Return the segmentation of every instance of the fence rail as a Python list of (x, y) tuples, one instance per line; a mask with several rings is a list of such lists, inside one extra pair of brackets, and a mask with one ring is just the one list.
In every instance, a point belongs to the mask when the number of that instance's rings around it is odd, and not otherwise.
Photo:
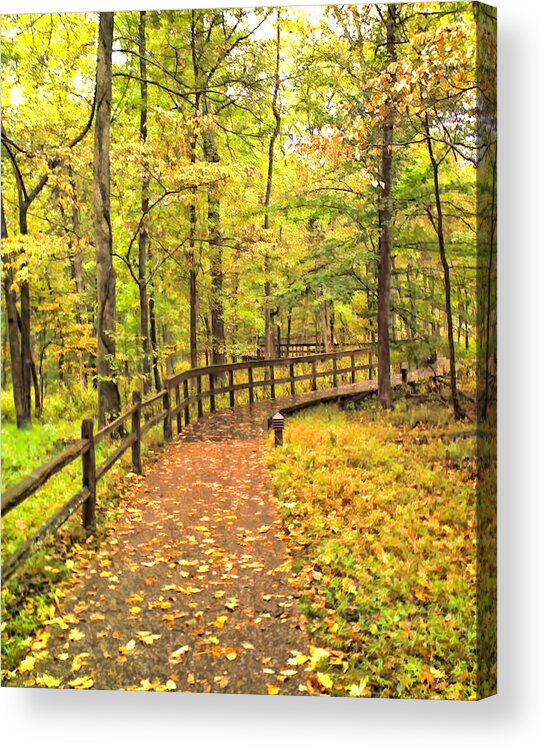
[[(141, 441), (147, 432), (162, 422), (164, 439), (169, 442), (173, 436), (173, 420), (178, 433), (194, 419), (223, 408), (226, 394), (228, 407), (234, 408), (240, 395), (249, 405), (259, 398), (278, 398), (281, 394), (297, 396), (299, 384), (307, 382), (312, 392), (321, 387), (336, 387), (342, 382), (356, 383), (359, 373), (365, 372), (371, 380), (377, 365), (373, 347), (285, 358), (248, 360), (243, 362), (225, 363), (186, 370), (165, 379), (162, 390), (143, 400), (141, 393), (134, 391), (131, 406), (118, 417), (95, 433), (93, 419), (83, 419), (81, 426), (81, 439), (2, 493), (1, 513), (3, 517), (40, 489), (50, 478), (81, 457), (81, 489), (75, 494), (7, 559), (2, 564), (2, 580), (4, 584), (48, 535), (56, 532), (81, 506), (83, 528), (91, 534), (96, 522), (96, 488), (98, 483), (130, 448), (132, 469), (137, 474), (142, 474)], [(96, 466), (96, 446), (107, 439), (119, 441), (113, 450), (100, 465)]]

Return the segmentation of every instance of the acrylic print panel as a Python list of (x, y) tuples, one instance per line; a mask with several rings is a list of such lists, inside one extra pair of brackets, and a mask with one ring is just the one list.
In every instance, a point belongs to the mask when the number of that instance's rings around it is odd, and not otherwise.
[(2, 16), (3, 483), (2, 508), (2, 685), (57, 688), (472, 700), (492, 695), (496, 688), (496, 17), (494, 8), (477, 3), (406, 4), (13, 15)]

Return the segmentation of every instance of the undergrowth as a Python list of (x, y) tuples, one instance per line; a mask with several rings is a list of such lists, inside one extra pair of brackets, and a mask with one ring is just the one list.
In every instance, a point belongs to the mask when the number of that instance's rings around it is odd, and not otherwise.
[(294, 576), (300, 591), (300, 603), (313, 642), (325, 652), (319, 665), (320, 691), (340, 695), (412, 698), (476, 699), (476, 437), (471, 434), (450, 438), (450, 434), (472, 431), (472, 423), (454, 424), (449, 405), (431, 395), (425, 404), (401, 396), (391, 413), (376, 409), (374, 401), (358, 409), (339, 410), (335, 407), (317, 407), (287, 421), (284, 447), (269, 450), (269, 462), (294, 563)]

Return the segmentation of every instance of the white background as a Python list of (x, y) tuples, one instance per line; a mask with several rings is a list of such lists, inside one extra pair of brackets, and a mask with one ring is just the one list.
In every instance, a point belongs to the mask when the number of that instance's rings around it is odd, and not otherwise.
[[(544, 181), (546, 177), (544, 99), (546, 95), (544, 48), (546, 44), (546, 4), (541, 0), (498, 0), (500, 158), (499, 163), (499, 367), (499, 695), (478, 703), (246, 696), (163, 694), (4, 688), (0, 690), (1, 738), (5, 747), (70, 748), (219, 748), (359, 748), (419, 750), (461, 748), (546, 748), (545, 574), (546, 496), (544, 479), (546, 464), (545, 328), (544, 309), (546, 294), (544, 223), (546, 212)], [(188, 7), (189, 2), (122, 0), (2, 0), (1, 11), (9, 13), (63, 10), (117, 10)], [(194, 7), (253, 4), (249, 2), (209, 2), (193, 2)]]

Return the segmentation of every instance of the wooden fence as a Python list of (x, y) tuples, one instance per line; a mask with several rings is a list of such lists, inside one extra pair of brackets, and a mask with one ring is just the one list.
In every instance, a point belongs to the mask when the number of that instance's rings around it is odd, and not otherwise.
[[(130, 447), (133, 473), (142, 474), (141, 451), (142, 438), (153, 427), (162, 423), (164, 440), (172, 441), (174, 421), (178, 433), (194, 419), (224, 407), (234, 408), (237, 403), (252, 403), (257, 399), (296, 395), (306, 390), (314, 391), (324, 387), (336, 387), (342, 383), (355, 383), (359, 373), (366, 372), (369, 379), (373, 377), (376, 366), (373, 348), (359, 349), (286, 358), (220, 364), (187, 370), (168, 377), (161, 391), (143, 400), (140, 392), (133, 392), (132, 406), (110, 423), (95, 432), (93, 419), (83, 419), (81, 426), (81, 439), (2, 493), (1, 506), (2, 517), (18, 506), (43, 486), (48, 480), (70, 464), (81, 458), (81, 489), (66, 502), (2, 564), (2, 583), (6, 582), (30, 555), (43, 539), (58, 529), (81, 507), (83, 528), (90, 533), (94, 530), (96, 519), (96, 485)], [(113, 451), (97, 467), (95, 447), (108, 438), (115, 439)]]

